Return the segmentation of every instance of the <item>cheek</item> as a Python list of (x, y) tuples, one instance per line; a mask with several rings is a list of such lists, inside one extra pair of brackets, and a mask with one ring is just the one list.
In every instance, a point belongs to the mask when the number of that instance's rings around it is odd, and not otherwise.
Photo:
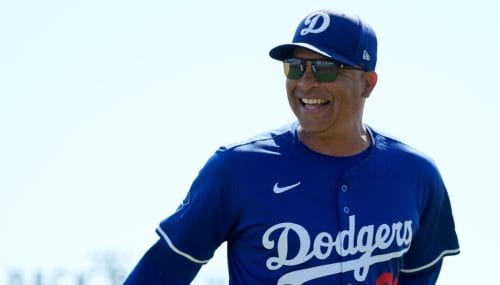
[(286, 79), (285, 83), (285, 87), (288, 95), (289, 94), (292, 93), (292, 92), (296, 85), (296, 82), (292, 80)]
[(289, 80), (287, 78), (285, 85), (287, 95), (288, 99), (288, 100), (292, 100), (292, 98), (294, 98), (295, 89), (296, 85), (295, 81)]

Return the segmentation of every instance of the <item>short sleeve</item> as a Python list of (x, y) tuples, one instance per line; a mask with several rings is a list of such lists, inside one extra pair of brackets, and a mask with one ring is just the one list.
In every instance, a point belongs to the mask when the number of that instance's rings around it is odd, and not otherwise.
[(225, 149), (219, 149), (207, 162), (193, 182), (186, 198), (176, 212), (161, 222), (156, 231), (164, 241), (166, 241), (171, 250), (195, 263), (204, 264), (212, 257), (216, 249), (226, 240), (237, 217), (237, 207), (234, 202), (231, 170)]
[(439, 264), (444, 256), (459, 254), (459, 245), (454, 222), (451, 205), (447, 190), (439, 173), (436, 169), (431, 182), (424, 191), (426, 194), (424, 195), (425, 199), (423, 213), (420, 219), (420, 226), (412, 242), (409, 250), (404, 259), (404, 268), (401, 270), (402, 274), (419, 274), (431, 270), (435, 266)]

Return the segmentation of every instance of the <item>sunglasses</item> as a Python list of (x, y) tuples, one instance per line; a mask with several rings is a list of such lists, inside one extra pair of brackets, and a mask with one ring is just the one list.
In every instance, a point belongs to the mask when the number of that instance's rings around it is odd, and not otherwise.
[(336, 79), (340, 69), (350, 69), (363, 70), (357, 67), (349, 66), (339, 63), (335, 61), (325, 60), (309, 60), (297, 58), (291, 58), (283, 61), (284, 65), (284, 71), (287, 78), (292, 80), (296, 80), (302, 77), (306, 70), (307, 62), (310, 61), (311, 63), (312, 71), (315, 78), (318, 82), (334, 82)]

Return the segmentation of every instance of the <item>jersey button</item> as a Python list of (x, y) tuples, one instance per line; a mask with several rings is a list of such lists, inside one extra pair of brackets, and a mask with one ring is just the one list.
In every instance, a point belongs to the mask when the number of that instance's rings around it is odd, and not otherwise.
[(343, 208), (344, 213), (347, 214), (350, 212), (349, 206), (348, 208), (347, 206)]
[(341, 186), (341, 191), (343, 192), (347, 192), (348, 190), (348, 186), (344, 184), (344, 185)]

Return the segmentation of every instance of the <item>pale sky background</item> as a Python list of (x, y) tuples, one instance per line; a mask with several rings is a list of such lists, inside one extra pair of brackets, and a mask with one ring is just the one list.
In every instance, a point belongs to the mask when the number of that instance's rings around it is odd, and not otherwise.
[[(461, 255), (447, 258), (438, 284), (498, 284), (499, 224), (498, 142), (500, 62), (500, 5), (495, 0), (457, 1), (391, 1), (377, 0), (307, 1), (285, 0), (268, 1), (190, 0), (176, 1), (50, 0), (44, 1), (0, 0), (0, 284), (6, 284), (11, 269), (22, 270), (30, 279), (37, 269), (51, 275), (62, 267), (69, 272), (78, 272), (88, 267), (89, 253), (105, 250), (123, 253), (123, 262), (127, 272), (157, 238), (154, 230), (159, 222), (175, 210), (199, 169), (218, 147), (282, 125), (295, 119), (286, 102), (282, 65), (268, 57), (268, 49), (290, 40), (299, 21), (310, 12), (325, 7), (339, 8), (359, 15), (374, 27), (379, 39), (378, 71), (379, 81), (366, 106), (365, 122), (398, 137), (433, 157), (442, 173), (451, 198), (462, 250)], [(208, 284), (211, 279), (227, 280), (223, 247), (193, 284)]]

